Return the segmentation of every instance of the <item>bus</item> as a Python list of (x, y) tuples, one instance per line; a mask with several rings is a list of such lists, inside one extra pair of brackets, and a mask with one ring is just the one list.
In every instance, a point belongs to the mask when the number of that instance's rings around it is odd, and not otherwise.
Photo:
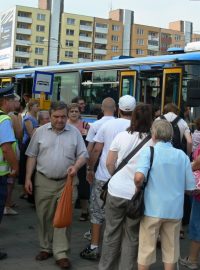
[(73, 98), (80, 95), (85, 101), (89, 108), (89, 114), (95, 117), (100, 111), (102, 100), (107, 97), (112, 97), (118, 103), (119, 97), (127, 94), (135, 97), (137, 102), (143, 102), (154, 105), (160, 106), (162, 112), (166, 103), (175, 103), (183, 113), (185, 106), (196, 107), (198, 113), (198, 108), (200, 104), (200, 52), (189, 49), (189, 52), (180, 51), (180, 49), (167, 55), (142, 57), (136, 58), (129, 58), (101, 61), (82, 63), (57, 65), (51, 66), (20, 69), (6, 70), (0, 71), (0, 84), (6, 78), (15, 83), (17, 93), (21, 96), (26, 92), (32, 93), (35, 71), (50, 72), (54, 74), (54, 78), (52, 95), (47, 98), (53, 101), (61, 100), (69, 104)]

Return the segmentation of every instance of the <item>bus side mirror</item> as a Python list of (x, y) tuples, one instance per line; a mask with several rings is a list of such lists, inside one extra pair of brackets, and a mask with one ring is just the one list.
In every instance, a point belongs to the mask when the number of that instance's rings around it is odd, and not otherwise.
[(200, 80), (191, 80), (193, 81), (189, 81), (187, 87), (187, 106), (193, 107), (197, 107), (200, 106)]

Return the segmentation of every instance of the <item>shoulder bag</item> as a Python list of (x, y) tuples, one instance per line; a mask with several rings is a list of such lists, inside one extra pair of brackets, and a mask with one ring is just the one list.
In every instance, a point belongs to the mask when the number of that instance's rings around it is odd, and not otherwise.
[(151, 154), (150, 157), (150, 167), (147, 174), (146, 180), (144, 181), (142, 186), (140, 190), (135, 193), (132, 198), (128, 203), (126, 212), (126, 216), (132, 219), (136, 219), (141, 218), (144, 214), (145, 205), (144, 204), (144, 191), (146, 186), (148, 182), (149, 176), (153, 161), (154, 151), (154, 149), (151, 145), (150, 147)]
[[(150, 134), (146, 136), (144, 140), (131, 151), (126, 158), (124, 158), (117, 168), (115, 170), (112, 176), (115, 174), (125, 166), (128, 162), (147, 142), (148, 141), (151, 139), (151, 135)], [(102, 186), (102, 190), (100, 195), (101, 201), (102, 199), (104, 203), (103, 204), (102, 208), (103, 208), (106, 202), (106, 199), (108, 191), (108, 184), (111, 178)]]

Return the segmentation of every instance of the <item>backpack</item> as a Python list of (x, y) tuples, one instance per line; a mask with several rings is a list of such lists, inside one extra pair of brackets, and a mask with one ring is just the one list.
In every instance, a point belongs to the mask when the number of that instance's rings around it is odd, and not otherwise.
[[(178, 149), (182, 149), (185, 153), (185, 147), (182, 142), (181, 137), (180, 130), (178, 126), (178, 123), (181, 118), (178, 116), (171, 122), (169, 123), (171, 123), (173, 128), (173, 131), (174, 135), (173, 133), (172, 143), (173, 147), (177, 148)], [(167, 120), (163, 114), (162, 116), (159, 117), (162, 119)]]

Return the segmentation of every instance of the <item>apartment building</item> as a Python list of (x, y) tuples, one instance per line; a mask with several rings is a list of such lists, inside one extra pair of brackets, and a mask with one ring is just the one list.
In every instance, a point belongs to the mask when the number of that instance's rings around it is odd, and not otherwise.
[(102, 60), (110, 59), (115, 56), (119, 55), (122, 44), (123, 24), (117, 21), (87, 16), (65, 13), (63, 12), (61, 22), (61, 29), (59, 49), (59, 57), (60, 61), (77, 62), (84, 62)]
[(137, 24), (133, 24), (132, 27), (131, 51), (131, 55), (135, 57), (151, 55), (151, 56), (165, 54), (167, 53), (168, 48), (174, 47), (179, 48), (183, 48), (185, 45), (185, 38), (184, 33), (179, 31), (168, 29), (161, 28), (150, 26), (143, 25)]
[(110, 11), (108, 19), (82, 15), (67, 13), (63, 11), (64, 0), (39, 0), (39, 8), (35, 8), (22, 6), (16, 6), (0, 14), (0, 69), (17, 68), (24, 66), (40, 66), (53, 65), (61, 61), (73, 63), (103, 60), (107, 60), (120, 55), (139, 57), (150, 55), (159, 55), (167, 53), (167, 49), (172, 47), (181, 48), (188, 42), (200, 40), (200, 34), (193, 33), (193, 26), (191, 22), (179, 21), (171, 22), (168, 29), (152, 26), (137, 24), (134, 21), (134, 11), (118, 9)]
[(15, 6), (15, 7), (1, 14), (1, 22), (0, 51), (0, 68), (18, 68), (25, 65), (34, 66), (40, 66), (47, 65), (48, 53), (48, 44), (49, 28), (50, 14), (49, 10), (42, 10), (37, 8), (33, 8), (20, 6)]

